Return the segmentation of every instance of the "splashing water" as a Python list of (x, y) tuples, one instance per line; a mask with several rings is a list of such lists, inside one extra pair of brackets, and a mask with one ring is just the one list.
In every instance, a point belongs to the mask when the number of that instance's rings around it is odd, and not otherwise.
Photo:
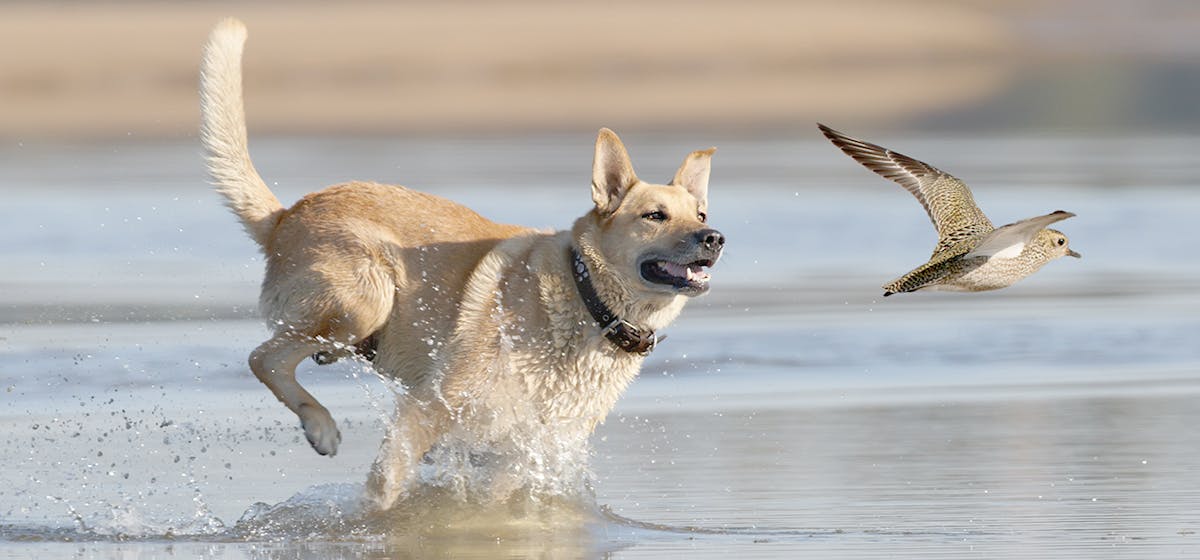
[(596, 502), (588, 464), (590, 449), (585, 439), (564, 438), (550, 429), (489, 442), (480, 441), (458, 427), (445, 436), (422, 459), (414, 486), (390, 510), (378, 511), (373, 508), (362, 484), (329, 484), (312, 487), (276, 505), (257, 503), (247, 510), (231, 531), (237, 537), (258, 540), (301, 537), (318, 537), (329, 540), (354, 539), (395, 539), (403, 537), (470, 539), (483, 535), (486, 539), (541, 539), (564, 531), (577, 537), (602, 518)]

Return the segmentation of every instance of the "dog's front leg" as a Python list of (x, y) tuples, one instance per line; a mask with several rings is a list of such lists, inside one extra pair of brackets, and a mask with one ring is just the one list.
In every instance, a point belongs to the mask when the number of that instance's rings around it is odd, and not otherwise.
[(296, 381), (295, 370), (299, 363), (325, 346), (313, 338), (289, 332), (277, 334), (254, 350), (249, 357), (249, 365), (256, 377), (270, 389), (276, 397), (299, 417), (307, 439), (318, 453), (324, 455), (335, 455), (342, 436), (328, 410)]
[(415, 479), (417, 469), (425, 454), (432, 446), (435, 440), (442, 431), (448, 416), (443, 405), (435, 399), (424, 401), (408, 394), (398, 396), (396, 411), (367, 480), (367, 499), (379, 511), (390, 509), (401, 496), (405, 494)]

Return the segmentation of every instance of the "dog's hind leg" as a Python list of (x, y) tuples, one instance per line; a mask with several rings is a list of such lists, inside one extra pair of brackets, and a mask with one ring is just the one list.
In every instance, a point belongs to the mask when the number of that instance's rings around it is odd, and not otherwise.
[(328, 410), (297, 382), (295, 370), (299, 363), (319, 350), (326, 348), (328, 344), (290, 330), (277, 334), (250, 353), (249, 366), (258, 379), (268, 387), (276, 397), (299, 417), (306, 437), (315, 450), (322, 455), (335, 455), (342, 436)]
[(270, 259), (260, 304), (270, 324), (278, 325), (276, 334), (253, 351), (249, 360), (252, 371), (273, 393), (276, 397), (300, 418), (306, 437), (316, 451), (323, 455), (335, 455), (341, 436), (330, 413), (296, 381), (296, 366), (310, 356), (338, 356), (352, 352), (357, 348), (370, 349), (376, 340), (374, 336), (387, 322), (394, 300), (395, 284), (389, 267), (361, 244), (344, 247), (328, 244), (312, 250), (277, 255)]

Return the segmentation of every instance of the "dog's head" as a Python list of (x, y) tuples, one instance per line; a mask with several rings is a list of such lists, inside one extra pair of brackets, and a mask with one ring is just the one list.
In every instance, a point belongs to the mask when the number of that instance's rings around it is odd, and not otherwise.
[(709, 274), (705, 269), (715, 264), (722, 252), (725, 239), (721, 233), (707, 225), (707, 196), (711, 156), (715, 149), (699, 150), (688, 155), (670, 183), (665, 185), (642, 182), (635, 175), (626, 149), (616, 134), (607, 129), (601, 129), (596, 143), (592, 185), (592, 193), (598, 225), (597, 246), (608, 266), (621, 280), (626, 287), (637, 292), (653, 294), (696, 296), (708, 291)]

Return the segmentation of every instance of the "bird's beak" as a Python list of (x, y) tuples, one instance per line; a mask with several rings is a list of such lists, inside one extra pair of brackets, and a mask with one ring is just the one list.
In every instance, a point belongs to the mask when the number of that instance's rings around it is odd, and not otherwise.
[(1082, 258), (1082, 255), (1074, 250), (1068, 249), (1067, 253), (1065, 253), (1069, 256), (1077, 258)]

